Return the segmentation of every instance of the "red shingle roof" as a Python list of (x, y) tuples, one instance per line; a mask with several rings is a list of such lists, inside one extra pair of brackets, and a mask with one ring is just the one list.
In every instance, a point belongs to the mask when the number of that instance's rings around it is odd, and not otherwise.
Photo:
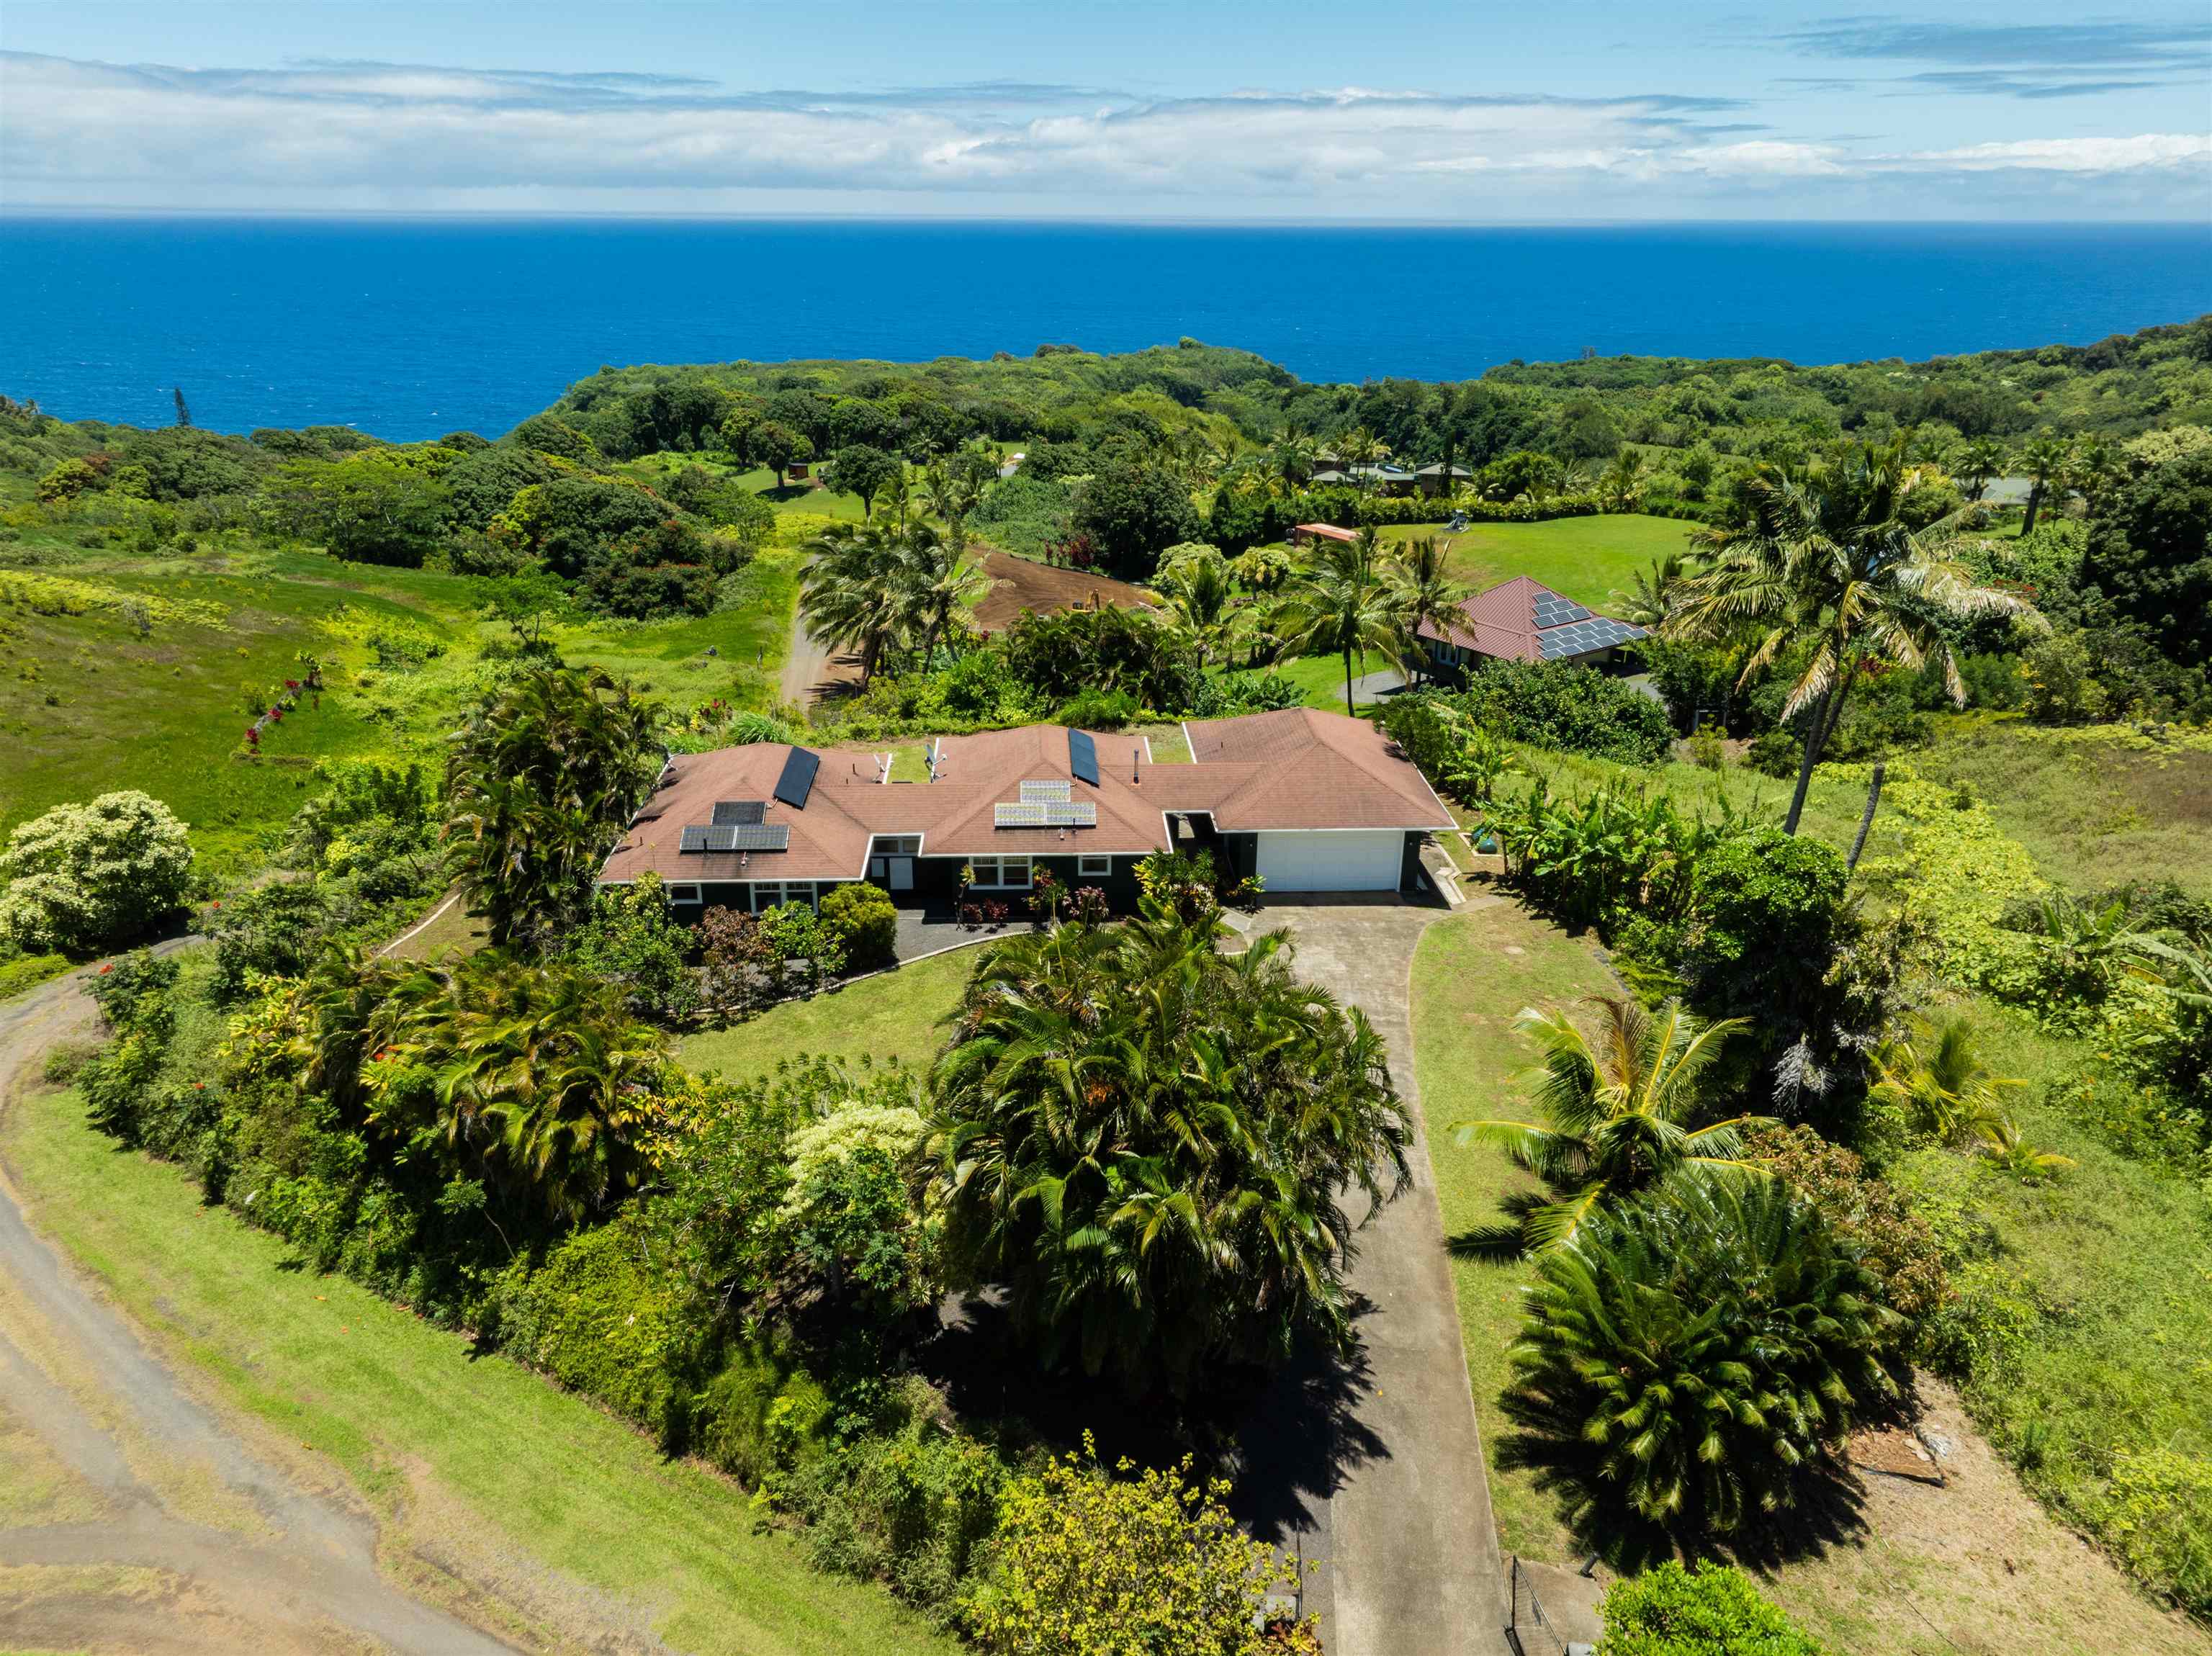
[[(847, 880), (863, 877), (872, 835), (922, 835), (921, 855), (1141, 854), (1170, 847), (1166, 812), (1209, 812), (1221, 831), (1370, 828), (1447, 828), (1453, 820), (1419, 773), (1372, 725), (1338, 714), (1297, 709), (1187, 725), (1194, 764), (1146, 763), (1140, 737), (1095, 733), (1099, 774), (1096, 786), (1073, 777), (1066, 727), (1042, 725), (942, 739), (935, 745), (939, 780), (927, 784), (884, 784), (874, 754), (828, 749), (803, 810), (774, 800), (773, 789), (791, 748), (767, 743), (672, 757), (662, 782), (602, 869), (602, 881), (628, 882), (649, 870), (678, 881)], [(742, 853), (682, 852), (683, 829), (710, 822), (717, 801), (765, 800), (763, 826), (789, 829), (788, 850)], [(1096, 805), (1096, 827), (1000, 828), (994, 807), (1019, 799), (1023, 781), (1066, 780), (1074, 799)]]

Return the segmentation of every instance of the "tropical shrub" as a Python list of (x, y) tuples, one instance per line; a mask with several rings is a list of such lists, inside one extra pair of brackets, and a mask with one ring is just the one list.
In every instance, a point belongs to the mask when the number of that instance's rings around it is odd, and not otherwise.
[(988, 1573), (962, 1604), (962, 1623), (982, 1650), (1010, 1656), (1094, 1656), (1097, 1653), (1173, 1653), (1175, 1656), (1258, 1656), (1272, 1646), (1259, 1618), (1270, 1588), (1295, 1583), (1295, 1573), (1271, 1545), (1246, 1538), (1224, 1505), (1227, 1483), (1195, 1483), (1188, 1468), (1139, 1471), (1124, 1459), (1109, 1474), (1089, 1453), (1055, 1460), (1038, 1476), (1017, 1479), (1005, 1492)]
[(1478, 725), (1508, 740), (1637, 765), (1656, 764), (1668, 754), (1674, 734), (1662, 705), (1619, 678), (1578, 664), (1492, 662), (1471, 672), (1455, 699), (1461, 709)]
[(933, 1301), (935, 1265), (931, 1240), (907, 1193), (903, 1173), (925, 1131), (921, 1113), (909, 1104), (872, 1104), (854, 1101), (795, 1131), (787, 1141), (788, 1191), (777, 1211), (778, 1244), (787, 1264), (781, 1292), (787, 1302), (818, 1301), (841, 1321), (886, 1325)]
[(1954, 1299), (1942, 1249), (1929, 1225), (1892, 1185), (1869, 1171), (1862, 1157), (1806, 1127), (1776, 1125), (1756, 1128), (1745, 1135), (1744, 1156), (1786, 1183), (1818, 1210), (1838, 1239), (1852, 1246), (1878, 1287), (1881, 1301), (1903, 1320), (1891, 1331), (1910, 1350), (1923, 1325)]
[(2212, 1604), (2212, 1459), (2165, 1447), (2138, 1451), (2119, 1449), (2113, 1456), (2111, 1478), (2100, 1504), (2101, 1527), (2124, 1562), (2139, 1579), (2156, 1585), (2201, 1617)]
[(890, 963), (895, 958), (898, 913), (889, 895), (880, 888), (862, 881), (835, 887), (820, 898), (820, 919), (851, 969), (867, 969)]
[(1669, 1558), (1638, 1574), (1615, 1581), (1600, 1605), (1604, 1630), (1597, 1648), (1598, 1656), (1823, 1656), (1823, 1647), (1760, 1595), (1752, 1580), (1739, 1568), (1708, 1562), (1685, 1565)]
[(688, 1335), (678, 1288), (653, 1264), (634, 1222), (625, 1216), (564, 1238), (537, 1264), (520, 1259), (504, 1274), (494, 1298), (493, 1323), (503, 1349), (568, 1386), (594, 1397), (625, 1417), (657, 1431), (665, 1431), (682, 1394), (680, 1364)]
[(659, 770), (662, 754), (653, 739), (657, 708), (597, 668), (530, 665), (488, 694), (453, 738), (446, 768), (451, 814), (445, 830), (458, 882), (474, 911), (484, 913), (494, 945), (544, 949), (587, 912), (592, 877)]
[(670, 1028), (684, 1024), (701, 1005), (700, 980), (685, 961), (691, 943), (688, 930), (673, 919), (659, 877), (648, 872), (629, 885), (604, 888), (595, 895), (591, 917), (567, 939), (563, 959), (581, 972), (621, 987), (632, 1015)]
[(947, 1272), (956, 1284), (1005, 1284), (1013, 1326), (1046, 1360), (1115, 1375), (1133, 1390), (1182, 1389), (1226, 1362), (1282, 1362), (1302, 1339), (1340, 1350), (1351, 1336), (1344, 1269), (1353, 1232), (1340, 1197), (1355, 1186), (1378, 1206), (1404, 1188), (1408, 1125), (1389, 1083), (1382, 1043), (1364, 1016), (1294, 979), (1287, 932), (1266, 933), (1233, 958), (1215, 947), (1223, 928), (1212, 913), (1188, 918), (1148, 895), (1137, 919), (1113, 928), (1068, 924), (1004, 941), (977, 964), (951, 1044), (938, 1063), (919, 1174), (944, 1224)]
[(1677, 1182), (1627, 1208), (1593, 1212), (1571, 1240), (1540, 1255), (1504, 1407), (1524, 1436), (1510, 1453), (1542, 1465), (1562, 1487), (1578, 1525), (1637, 1529), (1672, 1540), (1729, 1532), (1796, 1503), (1803, 1477), (1824, 1461), (1863, 1412), (1896, 1391), (1877, 1358), (1894, 1314), (1881, 1305), (1879, 1283), (1835, 1238), (1815, 1210), (1776, 1179), (1709, 1177)]
[(168, 807), (142, 792), (125, 791), (101, 795), (88, 804), (60, 805), (14, 828), (0, 864), (0, 936), (21, 950), (88, 952), (111, 949), (154, 931), (183, 908), (189, 893), (193, 853), (185, 827)]

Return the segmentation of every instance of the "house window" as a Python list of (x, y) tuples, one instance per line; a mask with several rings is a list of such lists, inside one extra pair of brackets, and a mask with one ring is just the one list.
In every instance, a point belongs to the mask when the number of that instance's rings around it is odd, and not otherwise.
[(922, 844), (922, 835), (878, 835), (872, 836), (867, 868), (868, 878), (880, 881), (889, 878), (890, 868), (888, 858), (895, 857), (911, 857), (920, 854)]
[(1104, 877), (1111, 876), (1112, 860), (1110, 855), (1081, 855), (1077, 858), (1077, 873), (1079, 877)]
[(1011, 857), (977, 857), (969, 860), (971, 889), (1028, 889), (1032, 886), (1031, 859), (1027, 856)]
[(672, 883), (666, 888), (669, 903), (675, 906), (698, 905), (702, 901), (701, 885), (695, 883)]
[(754, 912), (760, 913), (785, 903), (803, 902), (812, 907), (816, 900), (816, 887), (813, 882), (755, 882), (752, 886)]

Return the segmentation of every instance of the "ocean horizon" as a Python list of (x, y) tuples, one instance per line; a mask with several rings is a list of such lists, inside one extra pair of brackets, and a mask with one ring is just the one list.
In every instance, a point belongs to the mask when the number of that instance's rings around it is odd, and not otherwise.
[(1116, 352), (1191, 338), (1252, 350), (1308, 380), (1470, 379), (1498, 363), (1620, 354), (1775, 358), (1805, 363), (1926, 357), (2093, 340), (2212, 312), (2212, 224), (1687, 224), (1644, 226), (1206, 226), (986, 221), (311, 218), (96, 214), (0, 218), (0, 391), (64, 416), (166, 425), (181, 388), (198, 424), (220, 430), (337, 422), (403, 441), (465, 428), (495, 436), (604, 364), (1027, 355), (1046, 342)]

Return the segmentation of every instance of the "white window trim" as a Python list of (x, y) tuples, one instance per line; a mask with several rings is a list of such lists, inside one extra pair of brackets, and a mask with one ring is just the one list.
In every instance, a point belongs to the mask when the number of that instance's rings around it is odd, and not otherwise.
[(702, 903), (702, 887), (697, 883), (678, 883), (667, 885), (668, 901), (673, 906), (697, 906)]
[(1112, 870), (1112, 858), (1110, 854), (1079, 854), (1077, 858), (1077, 874), (1079, 877), (1110, 877)]
[[(981, 891), (1025, 891), (1034, 889), (1035, 859), (1028, 855), (1012, 855), (971, 858), (967, 864), (969, 874), (969, 889)], [(1009, 883), (1003, 877), (1007, 864), (1022, 864), (1023, 877), (1018, 883)], [(994, 879), (988, 882), (979, 877), (976, 871), (979, 862), (994, 865)]]

